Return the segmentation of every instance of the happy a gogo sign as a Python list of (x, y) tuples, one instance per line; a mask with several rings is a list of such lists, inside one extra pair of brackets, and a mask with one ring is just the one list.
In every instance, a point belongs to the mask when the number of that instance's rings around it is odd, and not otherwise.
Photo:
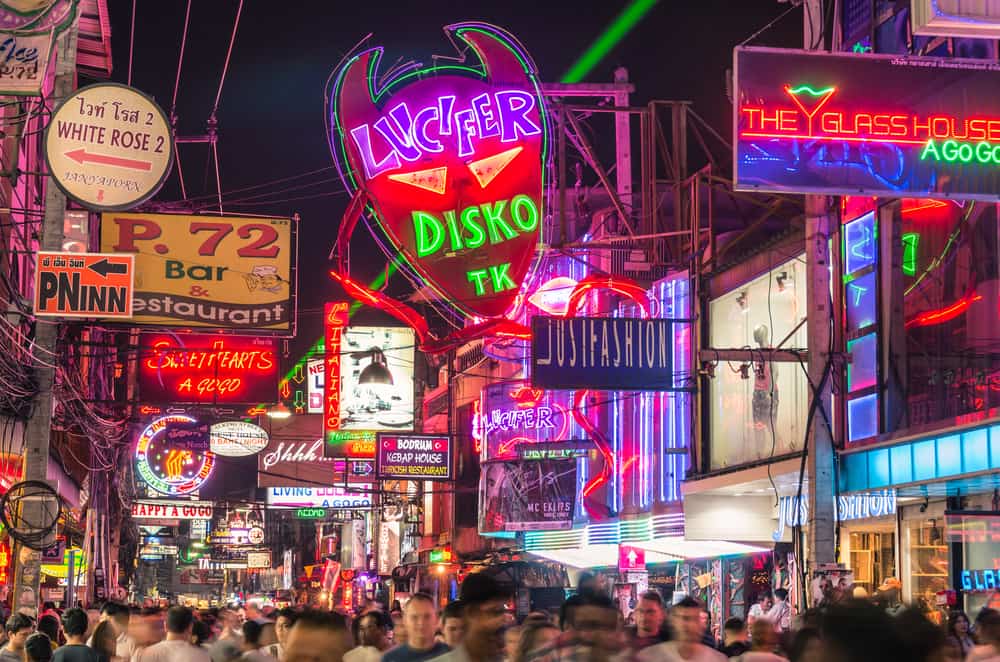
[[(344, 182), (355, 198), (341, 226), (338, 243), (347, 239), (362, 212), (375, 219), (392, 247), (424, 282), (460, 312), (486, 320), (500, 320), (510, 309), (533, 263), (542, 225), (544, 172), (548, 156), (548, 125), (535, 66), (518, 41), (503, 29), (480, 23), (462, 23), (445, 27), (446, 35), (464, 51), (458, 61), (426, 68), (414, 63), (380, 73), (381, 47), (360, 49), (347, 57), (330, 80), (328, 121), (331, 148)], [(342, 264), (332, 274), (355, 297), (380, 307), (414, 325), (426, 348), (426, 329), (406, 305), (353, 283)]]

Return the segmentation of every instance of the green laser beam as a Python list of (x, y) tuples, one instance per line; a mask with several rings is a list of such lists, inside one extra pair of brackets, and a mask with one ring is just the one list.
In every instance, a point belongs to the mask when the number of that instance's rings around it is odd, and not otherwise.
[(801, 85), (798, 87), (789, 89), (789, 92), (793, 94), (798, 94), (805, 92), (815, 97), (820, 97), (832, 92), (835, 88), (831, 86), (831, 87), (824, 88), (818, 91), (813, 89), (808, 85)]
[(619, 14), (605, 30), (574, 63), (561, 79), (561, 83), (577, 83), (584, 79), (654, 6), (658, 0), (632, 0), (628, 6)]

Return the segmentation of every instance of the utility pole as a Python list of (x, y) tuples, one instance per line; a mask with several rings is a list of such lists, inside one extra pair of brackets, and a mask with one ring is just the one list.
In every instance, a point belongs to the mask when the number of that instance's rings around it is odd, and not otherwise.
[[(835, 367), (830, 365), (832, 321), (836, 319), (830, 296), (830, 256), (829, 241), (834, 221), (827, 196), (806, 195), (806, 254), (808, 315), (807, 330), (809, 355), (808, 366), (809, 381), (818, 389), (815, 393), (810, 389), (810, 408), (815, 408), (808, 434), (807, 446), (809, 486), (809, 511), (807, 557), (807, 572), (820, 565), (836, 563), (835, 538), (834, 467), (835, 457), (833, 439), (826, 422), (830, 412), (823, 414), (831, 398), (830, 378), (824, 374)], [(810, 50), (823, 49), (824, 14), (822, 0), (804, 0), (804, 48)]]
[[(31, 416), (26, 425), (24, 457), (24, 480), (46, 482), (53, 407), (54, 368), (39, 364), (36, 368), (38, 391)], [(54, 88), (50, 100), (52, 108), (59, 105), (74, 89), (76, 74), (78, 25), (79, 17), (57, 38)], [(41, 553), (20, 545), (13, 600), (15, 612), (21, 608), (36, 609), (40, 603), (39, 596)], [(62, 251), (66, 196), (51, 180), (45, 183), (45, 205), (40, 244), (44, 251)], [(20, 505), (22, 527), (53, 519), (58, 509), (58, 501), (37, 497), (25, 499)], [(49, 364), (56, 349), (58, 330), (57, 324), (35, 322), (35, 351), (43, 352), (42, 361)], [(48, 547), (56, 541), (54, 528), (42, 543)]]

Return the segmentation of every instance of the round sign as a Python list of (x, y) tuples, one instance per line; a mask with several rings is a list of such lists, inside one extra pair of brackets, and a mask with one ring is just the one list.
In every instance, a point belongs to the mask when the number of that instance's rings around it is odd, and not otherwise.
[(250, 543), (255, 544), (260, 544), (264, 542), (265, 534), (264, 530), (260, 527), (251, 527), (248, 532), (248, 539)]
[(267, 431), (257, 425), (241, 421), (224, 421), (212, 425), (210, 429), (210, 447), (212, 452), (222, 456), (235, 457), (251, 456), (267, 448), (269, 438)]
[(183, 415), (168, 415), (155, 420), (147, 426), (139, 436), (136, 448), (137, 468), (140, 477), (151, 487), (158, 492), (169, 495), (188, 494), (197, 490), (209, 476), (214, 464), (214, 454), (210, 452), (200, 452), (168, 446), (165, 431), (168, 423), (194, 423), (196, 419)]
[(172, 164), (174, 148), (169, 121), (158, 105), (149, 97), (131, 87), (114, 83), (100, 83), (76, 90), (54, 110), (45, 134), (44, 151), (50, 174), (65, 195), (94, 210), (123, 210), (132, 208), (148, 199), (157, 192), (169, 173)]

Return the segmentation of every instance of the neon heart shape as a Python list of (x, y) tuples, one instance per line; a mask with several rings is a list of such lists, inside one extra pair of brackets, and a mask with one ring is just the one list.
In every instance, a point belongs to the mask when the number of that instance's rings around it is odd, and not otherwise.
[(331, 148), (349, 192), (364, 191), (368, 214), (376, 219), (391, 244), (419, 276), (443, 298), (468, 315), (484, 318), (501, 317), (511, 306), (525, 277), (533, 267), (543, 219), (544, 174), (548, 156), (549, 128), (535, 66), (518, 41), (505, 30), (483, 23), (460, 23), (444, 28), (454, 43), (468, 45), (469, 54), (430, 68), (411, 63), (377, 76), (383, 48), (366, 48), (348, 56), (332, 77), (328, 93), (328, 126)]

